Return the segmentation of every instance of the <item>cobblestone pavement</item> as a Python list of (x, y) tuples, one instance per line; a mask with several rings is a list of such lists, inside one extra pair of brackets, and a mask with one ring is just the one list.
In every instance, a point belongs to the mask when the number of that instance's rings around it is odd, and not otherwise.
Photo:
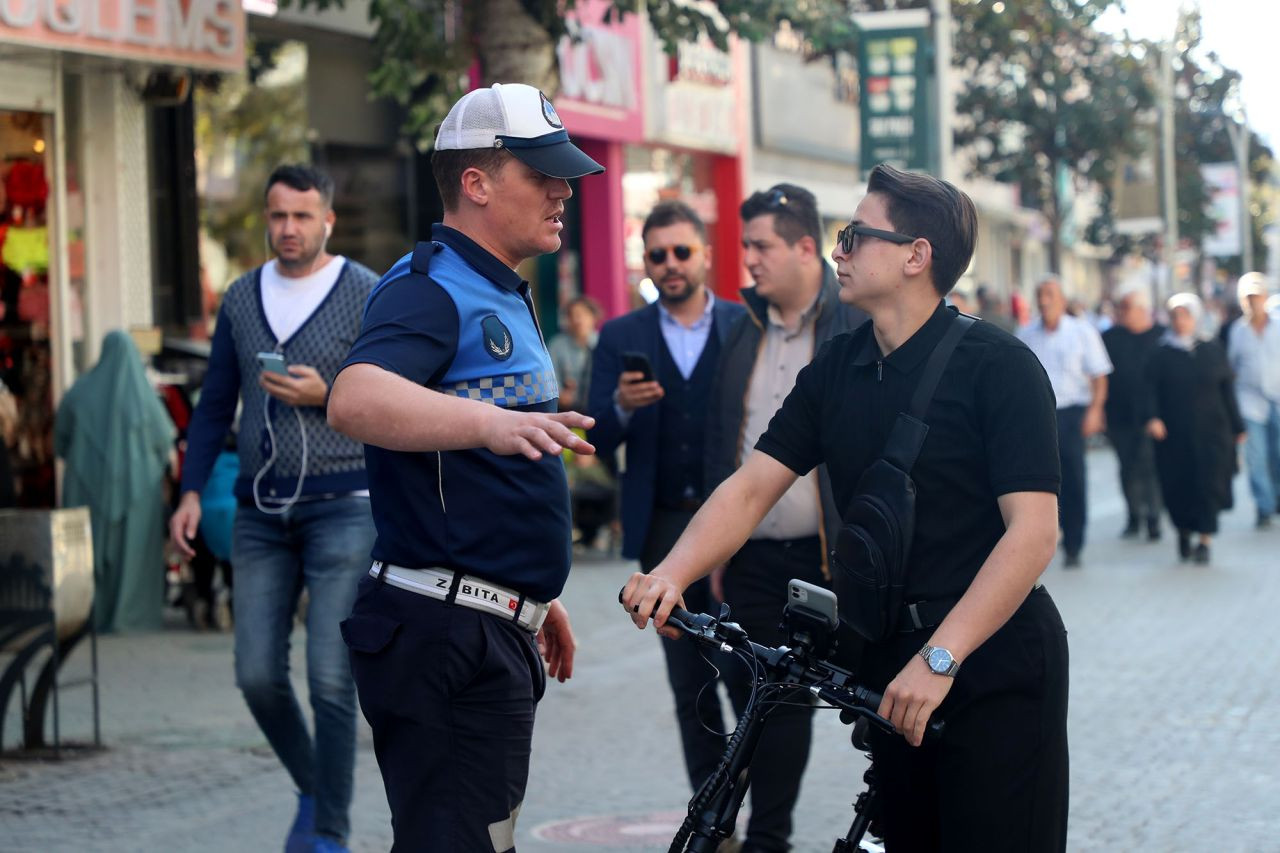
[[(1155, 544), (1119, 540), (1124, 515), (1110, 452), (1090, 453), (1090, 539), (1080, 571), (1051, 564), (1044, 579), (1064, 615), (1071, 641), (1072, 803), (1069, 847), (1075, 851), (1275, 851), (1280, 838), (1280, 727), (1274, 711), (1280, 706), (1280, 642), (1273, 614), (1280, 611), (1280, 531), (1254, 532), (1246, 483), (1236, 481), (1237, 510), (1226, 516), (1209, 568), (1177, 563), (1172, 535)], [(101, 645), (103, 735), (108, 749), (58, 761), (0, 759), (0, 849), (8, 851), (279, 851), (295, 803), (289, 779), (270, 753), (233, 686), (230, 636), (173, 629), (160, 634), (104, 638)], [(551, 684), (539, 712), (529, 790), (518, 833), (521, 853), (664, 850), (689, 794), (679, 756), (671, 701), (655, 636), (635, 631), (616, 609), (616, 591), (632, 568), (619, 560), (581, 560), (564, 595), (581, 642), (575, 676), (567, 685)], [(847, 828), (863, 765), (834, 714), (819, 714), (810, 767), (797, 811), (796, 851), (825, 851)], [(367, 730), (361, 726), (351, 849), (382, 852), (390, 847), (389, 819)], [(82, 688), (63, 693), (63, 736), (84, 742), (91, 735), (88, 692)], [(87, 670), (87, 649), (68, 662), (67, 678)], [(16, 722), (11, 711), (6, 732), (11, 746)], [(295, 648), (295, 674), (304, 672)]]

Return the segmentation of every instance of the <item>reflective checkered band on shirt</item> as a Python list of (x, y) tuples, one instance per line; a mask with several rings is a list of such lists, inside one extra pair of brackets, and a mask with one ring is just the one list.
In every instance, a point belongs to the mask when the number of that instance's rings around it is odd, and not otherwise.
[(540, 403), (559, 398), (558, 384), (553, 373), (538, 372), (517, 374), (468, 380), (436, 388), (440, 392), (506, 407), (520, 406)]

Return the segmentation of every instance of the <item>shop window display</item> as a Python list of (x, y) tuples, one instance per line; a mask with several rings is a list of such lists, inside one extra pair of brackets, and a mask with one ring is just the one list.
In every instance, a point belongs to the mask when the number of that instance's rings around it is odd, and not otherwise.
[(11, 393), (16, 414), (14, 427), (8, 432), (5, 450), (13, 482), (12, 491), (0, 486), (0, 494), (8, 493), (19, 506), (48, 507), (54, 504), (54, 476), (52, 446), (52, 388), (51, 383), (49, 259), (50, 245), (47, 223), (49, 188), (45, 167), (45, 116), (39, 113), (0, 111), (0, 381)]

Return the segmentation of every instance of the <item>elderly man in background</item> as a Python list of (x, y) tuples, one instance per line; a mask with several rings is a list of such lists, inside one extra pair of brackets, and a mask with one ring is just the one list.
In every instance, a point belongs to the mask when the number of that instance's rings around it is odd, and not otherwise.
[(1109, 378), (1109, 388), (1105, 403), (1106, 433), (1118, 457), (1122, 489), (1128, 510), (1128, 521), (1121, 535), (1126, 539), (1138, 538), (1145, 524), (1148, 541), (1158, 541), (1161, 536), (1160, 518), (1162, 507), (1159, 483), (1155, 467), (1153, 441), (1145, 430), (1143, 401), (1147, 392), (1146, 368), (1166, 329), (1153, 320), (1150, 291), (1145, 282), (1122, 287), (1115, 297), (1116, 324), (1102, 333), (1102, 339), (1114, 368)]
[(1270, 528), (1277, 505), (1277, 492), (1280, 488), (1280, 323), (1270, 316), (1266, 308), (1270, 284), (1262, 273), (1250, 272), (1241, 277), (1237, 285), (1237, 294), (1243, 313), (1242, 319), (1232, 325), (1228, 339), (1228, 357), (1236, 379), (1236, 392), (1240, 411), (1246, 426), (1245, 460), (1257, 512), (1256, 526), (1260, 529)]
[(1057, 403), (1057, 428), (1062, 476), (1060, 503), (1060, 523), (1063, 534), (1064, 568), (1079, 568), (1087, 518), (1085, 440), (1105, 429), (1104, 408), (1112, 365), (1100, 335), (1090, 322), (1067, 314), (1067, 301), (1060, 278), (1054, 273), (1042, 277), (1035, 290), (1041, 317), (1020, 331), (1019, 336), (1038, 358), (1049, 376)]

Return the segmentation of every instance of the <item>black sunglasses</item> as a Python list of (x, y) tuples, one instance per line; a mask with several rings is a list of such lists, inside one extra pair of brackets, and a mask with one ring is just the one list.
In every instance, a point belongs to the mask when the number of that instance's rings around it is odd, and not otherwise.
[(902, 245), (914, 242), (918, 238), (896, 232), (873, 228), (851, 222), (837, 234), (837, 238), (841, 251), (845, 254), (851, 254), (855, 251), (859, 237), (871, 237)]
[(775, 208), (784, 207), (789, 204), (789, 198), (783, 190), (779, 189), (774, 189), (769, 192), (767, 199), (767, 203), (770, 208)]
[(694, 253), (697, 247), (682, 244), (678, 244), (668, 248), (664, 247), (655, 248), (648, 250), (647, 255), (651, 263), (656, 265), (666, 263), (667, 255), (669, 249), (676, 259), (683, 262), (688, 260)]

